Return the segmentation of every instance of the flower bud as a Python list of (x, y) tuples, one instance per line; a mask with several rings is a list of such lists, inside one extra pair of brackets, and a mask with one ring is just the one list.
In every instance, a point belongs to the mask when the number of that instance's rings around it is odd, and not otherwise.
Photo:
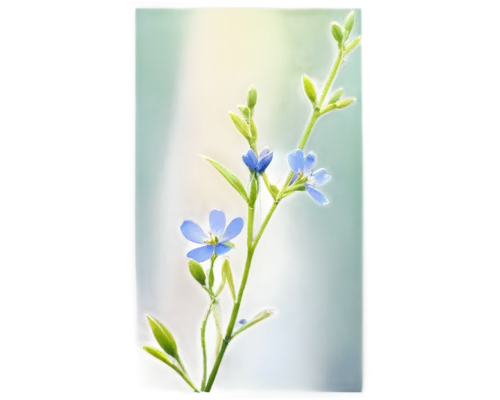
[(361, 36), (353, 40), (346, 46), (345, 51), (346, 54), (353, 50), (360, 42), (361, 40)]
[(256, 104), (257, 98), (257, 91), (254, 85), (251, 85), (247, 93), (247, 105), (249, 109), (253, 109)]
[(339, 47), (341, 47), (343, 42), (343, 35), (342, 28), (336, 23), (332, 23), (331, 26), (332, 35), (338, 43)]
[(356, 100), (353, 98), (347, 98), (349, 99), (344, 99), (336, 103), (336, 108), (340, 109), (348, 106), (354, 102)]
[(307, 75), (303, 74), (302, 79), (303, 77), (303, 83), (305, 91), (313, 106), (314, 107), (316, 107), (317, 97), (316, 90), (313, 83), (309, 77)]
[(355, 19), (355, 12), (353, 11), (351, 11), (348, 16), (347, 16), (345, 21), (344, 28), (345, 33), (344, 38), (345, 42), (348, 39), (354, 25)]
[(253, 141), (256, 142), (258, 138), (258, 130), (256, 125), (253, 119), (250, 122), (250, 128)]
[(200, 264), (196, 261), (192, 259), (191, 258), (188, 262), (189, 268), (191, 274), (200, 285), (205, 286), (206, 284), (206, 276)]
[(344, 89), (340, 88), (332, 95), (328, 102), (328, 104), (332, 104), (338, 101), (342, 95), (343, 94), (343, 90)]

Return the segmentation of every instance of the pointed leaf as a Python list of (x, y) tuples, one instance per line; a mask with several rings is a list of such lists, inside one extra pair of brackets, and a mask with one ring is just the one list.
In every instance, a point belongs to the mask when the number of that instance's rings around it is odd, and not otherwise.
[(316, 107), (317, 97), (316, 90), (312, 81), (308, 76), (304, 74), (303, 77), (303, 83), (305, 91), (308, 97), (313, 105), (313, 107)]
[(344, 108), (348, 106), (354, 102), (356, 100), (353, 98), (347, 98), (349, 99), (344, 99), (336, 103), (336, 108), (339, 109)]
[(275, 313), (275, 311), (271, 309), (269, 309), (261, 312), (252, 318), (248, 323), (244, 325), (236, 332), (232, 335), (232, 339), (233, 338), (238, 334), (261, 321), (269, 317)]
[(179, 359), (176, 342), (171, 334), (165, 326), (160, 322), (152, 317), (147, 315), (148, 320), (153, 333), (157, 341), (160, 346), (165, 352), (173, 357), (177, 360)]
[(233, 300), (233, 302), (236, 302), (236, 298), (235, 291), (234, 283), (232, 273), (230, 266), (229, 260), (230, 259), (226, 258), (223, 263), (222, 268), (222, 275), (224, 280), (227, 281)]
[(250, 111), (248, 107), (244, 105), (237, 105), (237, 106), (239, 109), (244, 118), (247, 120), (250, 118)]
[(214, 275), (213, 270), (214, 269), (210, 268), (208, 269), (207, 269), (206, 273), (208, 277), (208, 280), (209, 288), (212, 289), (214, 282)]
[(355, 17), (355, 12), (353, 11), (352, 10), (346, 18), (344, 25), (345, 34), (344, 35), (344, 40), (346, 41), (348, 39), (354, 25)]
[(270, 186), (270, 190), (271, 194), (274, 198), (278, 195), (279, 191), (279, 188), (275, 185), (271, 184)]
[(251, 139), (249, 126), (243, 118), (234, 113), (230, 112), (229, 113), (229, 114), (235, 126), (244, 137), (251, 143)]
[(192, 389), (194, 390), (198, 389), (191, 383), (186, 382), (191, 378), (186, 377), (185, 373), (176, 361), (171, 357), (156, 347), (146, 343), (140, 343), (139, 348), (152, 358), (171, 368), (173, 373), (179, 377), (184, 383)]
[(214, 160), (210, 158), (201, 156), (206, 160), (220, 172), (224, 177), (238, 192), (244, 199), (246, 201), (248, 201), (247, 195), (243, 184), (239, 178), (235, 175), (227, 168), (221, 164)]
[(199, 285), (205, 286), (206, 284), (206, 276), (201, 265), (196, 261), (192, 259), (191, 258), (188, 262), (190, 272), (195, 279), (197, 281), (201, 284)]

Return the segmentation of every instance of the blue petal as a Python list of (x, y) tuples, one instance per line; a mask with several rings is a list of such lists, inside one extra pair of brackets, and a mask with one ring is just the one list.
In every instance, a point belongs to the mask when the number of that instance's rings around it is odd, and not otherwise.
[(184, 236), (189, 240), (195, 243), (204, 244), (204, 241), (207, 237), (202, 229), (195, 223), (186, 219), (181, 226), (181, 230)]
[(297, 180), (298, 174), (299, 173), (295, 172), (289, 185), (289, 186), (291, 185)]
[(231, 250), (231, 247), (223, 243), (218, 243), (215, 247), (215, 252), (217, 256), (223, 255)]
[(263, 149), (262, 149), (259, 155), (259, 159), (261, 159), (265, 157), (265, 156), (271, 152), (269, 148), (267, 146)]
[(312, 174), (312, 178), (314, 179), (315, 185), (316, 186), (320, 186), (324, 184), (330, 180), (331, 176), (327, 174), (326, 170), (323, 168), (316, 171)]
[(220, 238), (222, 235), (224, 231), (226, 223), (226, 218), (224, 213), (220, 210), (212, 210), (210, 214), (209, 221), (210, 219), (210, 228), (212, 233), (216, 236)]
[(329, 201), (325, 195), (321, 192), (313, 187), (313, 186), (306, 184), (306, 189), (307, 191), (315, 201), (322, 205), (325, 205), (329, 203)]
[(242, 218), (239, 217), (232, 220), (225, 231), (221, 241), (223, 243), (231, 240), (238, 235), (241, 231), (243, 227), (244, 223)]
[(187, 253), (187, 257), (191, 258), (201, 263), (207, 260), (212, 256), (214, 249), (215, 248), (211, 245), (207, 245), (202, 247), (196, 248)]
[(246, 154), (242, 157), (244, 162), (247, 166), (248, 168), (254, 172), (256, 172), (257, 165), (258, 161), (256, 153), (251, 149), (249, 149)]
[(257, 169), (256, 173), (261, 173), (265, 171), (271, 162), (273, 158), (273, 152), (270, 152), (258, 161)]
[(316, 163), (316, 154), (313, 152), (309, 152), (305, 158), (304, 163), (304, 173), (305, 175), (309, 175)]
[(288, 158), (288, 162), (291, 169), (296, 172), (303, 171), (304, 165), (304, 160), (303, 151), (301, 150), (297, 150), (294, 152), (289, 153)]

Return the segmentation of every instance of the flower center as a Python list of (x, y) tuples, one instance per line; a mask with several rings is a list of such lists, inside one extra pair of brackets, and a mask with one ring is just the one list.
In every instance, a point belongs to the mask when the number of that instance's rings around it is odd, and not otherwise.
[(208, 232), (209, 238), (205, 239), (204, 242), (205, 243), (213, 246), (217, 245), (219, 241), (218, 237), (213, 234), (212, 232)]

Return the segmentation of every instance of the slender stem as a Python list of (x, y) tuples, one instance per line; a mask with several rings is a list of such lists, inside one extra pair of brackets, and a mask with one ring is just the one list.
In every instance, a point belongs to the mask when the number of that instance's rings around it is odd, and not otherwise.
[[(219, 353), (217, 357), (204, 391), (209, 392), (213, 384), (223, 357), (230, 341), (241, 303), (244, 291), (247, 281), (254, 252), (267, 225), (274, 212), (280, 200), (276, 200), (273, 204), (260, 228), (255, 240), (253, 241), (253, 234), (254, 212), (253, 205), (249, 205), (248, 220), (247, 253), (247, 257), (244, 272), (237, 299), (234, 305), (229, 324)], [(298, 148), (303, 150), (306, 144), (313, 127), (316, 121), (320, 115), (319, 111), (337, 72), (343, 56), (343, 52), (340, 48), (337, 58), (323, 90), (316, 109), (313, 112), (306, 129), (299, 143)], [(293, 171), (291, 171), (288, 176), (286, 181), (280, 192), (280, 195), (287, 188), (293, 176)]]
[(216, 297), (212, 297), (209, 307), (203, 321), (201, 329), (201, 341), (203, 353), (203, 377), (201, 385), (201, 391), (204, 391), (205, 386), (206, 382), (207, 370), (207, 362), (205, 334), (207, 322), (211, 311), (212, 305), (214, 304), (215, 298)]
[(181, 369), (176, 366), (175, 364), (171, 366), (185, 381), (196, 393), (200, 392), (194, 385), (187, 374), (187, 373), (180, 359), (178, 359), (179, 364), (181, 367)]
[(253, 205), (248, 205), (247, 246), (247, 257), (243, 276), (237, 298), (232, 311), (230, 321), (218, 355), (211, 373), (205, 388), (206, 393), (210, 391), (218, 371), (221, 362), (231, 337), (237, 317), (244, 291), (248, 277), (254, 250), (253, 245), (253, 235), (254, 213), (254, 209)]

